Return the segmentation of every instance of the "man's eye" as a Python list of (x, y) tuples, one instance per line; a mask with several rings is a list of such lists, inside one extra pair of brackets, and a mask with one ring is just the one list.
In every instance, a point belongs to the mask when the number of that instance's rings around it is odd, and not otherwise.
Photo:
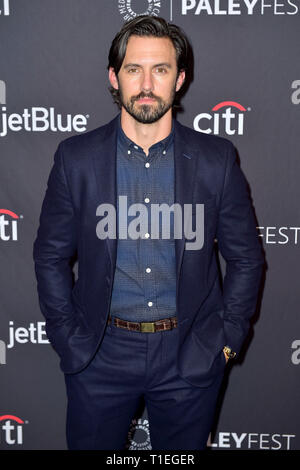
[(136, 68), (132, 68), (128, 70), (130, 71), (128, 72), (134, 72), (139, 70)]
[(166, 71), (166, 69), (162, 67), (158, 67), (157, 69), (156, 67), (156, 71), (158, 71), (160, 73), (165, 73)]

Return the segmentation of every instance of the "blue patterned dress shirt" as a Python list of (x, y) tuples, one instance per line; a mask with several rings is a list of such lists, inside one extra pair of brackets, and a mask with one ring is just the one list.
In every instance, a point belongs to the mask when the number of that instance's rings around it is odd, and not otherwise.
[(134, 239), (128, 235), (123, 238), (119, 238), (120, 230), (127, 232), (130, 222), (138, 218), (141, 212), (135, 212), (131, 215), (122, 218), (118, 224), (117, 243), (117, 256), (110, 310), (110, 314), (128, 321), (147, 322), (171, 317), (176, 315), (176, 270), (174, 232), (174, 212), (170, 210), (170, 236), (162, 239), (161, 220), (161, 214), (159, 220), (159, 237), (151, 239), (151, 204), (167, 204), (171, 207), (174, 202), (174, 118), (172, 118), (172, 130), (168, 136), (150, 147), (147, 156), (143, 149), (126, 136), (121, 126), (121, 114), (119, 114), (118, 127), (117, 156), (117, 216), (119, 221), (120, 203), (119, 196), (122, 196), (122, 208), (127, 202), (127, 212), (131, 205), (139, 203), (144, 206), (143, 213), (148, 212), (148, 226), (146, 232), (141, 224), (136, 227), (136, 231), (141, 231), (142, 238)]

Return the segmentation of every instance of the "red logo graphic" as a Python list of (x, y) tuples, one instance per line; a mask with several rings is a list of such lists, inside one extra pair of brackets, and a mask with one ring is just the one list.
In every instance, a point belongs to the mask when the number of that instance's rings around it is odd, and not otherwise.
[(9, 420), (13, 420), (19, 423), (20, 424), (24, 424), (24, 421), (21, 419), (13, 415), (3, 415), (1, 416), (0, 417), (0, 421)]

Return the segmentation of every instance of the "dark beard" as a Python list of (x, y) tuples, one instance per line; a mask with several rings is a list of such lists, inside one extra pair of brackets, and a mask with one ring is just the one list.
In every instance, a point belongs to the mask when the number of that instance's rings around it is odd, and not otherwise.
[[(144, 124), (149, 124), (153, 123), (157, 121), (172, 107), (175, 97), (176, 91), (176, 86), (173, 87), (171, 96), (168, 102), (163, 101), (161, 98), (157, 97), (151, 93), (147, 94), (142, 92), (137, 96), (133, 97), (127, 102), (124, 101), (121, 87), (119, 86), (119, 94), (122, 105), (131, 116), (137, 121)], [(145, 104), (139, 105), (138, 110), (134, 106), (134, 102), (140, 99), (146, 97), (152, 98), (157, 101), (158, 105), (154, 107), (152, 104)]]

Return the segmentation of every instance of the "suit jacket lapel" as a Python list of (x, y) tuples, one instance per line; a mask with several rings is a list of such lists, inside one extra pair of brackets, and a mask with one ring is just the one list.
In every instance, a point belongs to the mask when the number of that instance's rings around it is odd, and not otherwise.
[[(192, 203), (193, 195), (194, 179), (196, 172), (196, 164), (197, 158), (195, 158), (195, 152), (188, 142), (187, 143), (184, 127), (179, 122), (175, 120), (174, 152), (175, 175), (174, 188), (174, 202), (179, 204), (182, 210), (183, 215), (184, 204)], [(183, 254), (185, 245), (185, 241), (183, 219), (182, 222), (181, 228), (183, 237), (175, 239), (176, 264), (177, 282), (179, 277)]]
[[(97, 205), (104, 203), (108, 203), (117, 208), (116, 166), (117, 144), (117, 121), (120, 115), (118, 115), (105, 126), (106, 131), (104, 135), (100, 135), (98, 141), (96, 150), (93, 154), (93, 160), (96, 177), (96, 181), (99, 201), (97, 201)], [(111, 269), (113, 270), (116, 261), (117, 245), (117, 238), (106, 238), (106, 242), (111, 262)], [(118, 230), (118, 225), (115, 229)]]

